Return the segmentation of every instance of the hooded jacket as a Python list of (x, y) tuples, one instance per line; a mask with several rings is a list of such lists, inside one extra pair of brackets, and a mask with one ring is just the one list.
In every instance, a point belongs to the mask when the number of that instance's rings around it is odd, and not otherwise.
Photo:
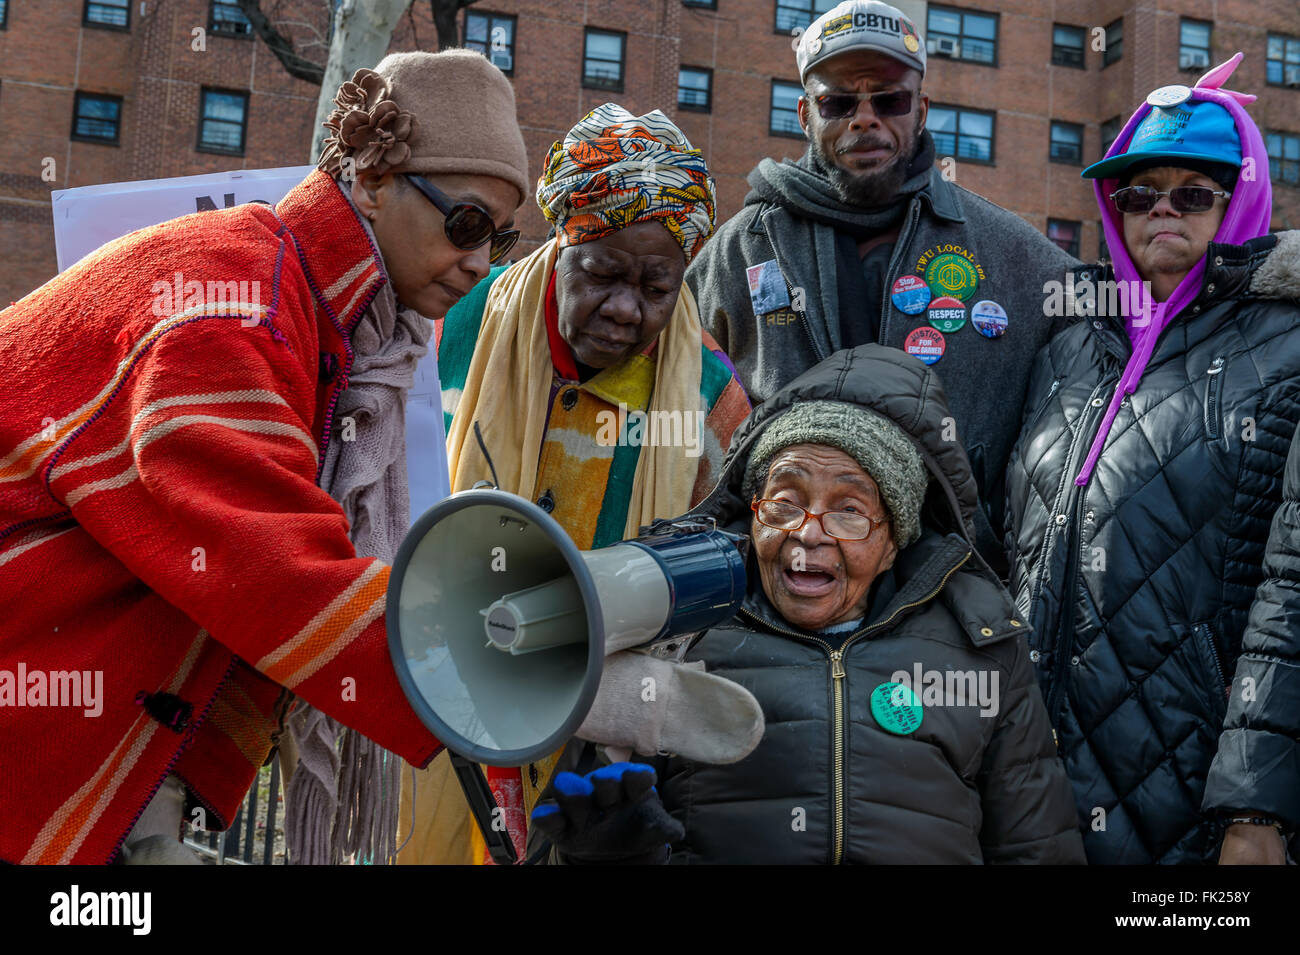
[[(941, 438), (948, 405), (934, 370), (895, 349), (866, 345), (834, 354), (770, 397), (738, 430), (720, 482), (696, 511), (733, 533), (749, 536), (751, 511), (740, 491), (748, 458), (764, 428), (799, 401), (828, 400), (854, 403), (886, 417), (913, 439), (931, 477), (920, 540), (899, 552), (893, 570), (894, 592), (838, 650), (816, 634), (796, 630), (777, 616), (763, 596), (755, 557), (749, 556), (750, 595), (737, 618), (698, 637), (684, 657), (754, 692), (764, 711), (766, 730), (757, 748), (739, 763), (719, 766), (672, 758), (636, 758), (656, 765), (664, 806), (685, 825), (686, 837), (672, 848), (675, 863), (946, 863), (1083, 861), (1068, 790), (1027, 656), (1025, 631), (1008, 594), (971, 545), (977, 490), (961, 446)], [(906, 736), (886, 731), (872, 715), (871, 692), (903, 672), (924, 704), (920, 727)], [(970, 674), (994, 691), (990, 706), (960, 705), (914, 674)]]
[[(1089, 860), (1106, 863), (1198, 862), (1216, 859), (1218, 832), (1201, 811), (1205, 780), (1216, 749), (1247, 617), (1256, 598), (1269, 524), (1281, 498), (1283, 464), (1300, 412), (1300, 270), (1296, 270), (1300, 233), (1265, 234), (1270, 201), (1267, 160), (1258, 131), (1232, 94), (1198, 86), (1193, 96), (1221, 103), (1234, 117), (1245, 157), (1260, 172), (1238, 180), (1215, 241), (1167, 302), (1149, 304), (1150, 325), (1111, 313), (1088, 316), (1054, 338), (1034, 363), (1022, 432), (1009, 464), (1007, 482), (1011, 590), (1033, 626), (1032, 654), (1073, 787)], [(1104, 198), (1117, 184), (1109, 179), (1096, 187), (1115, 270), (1080, 269), (1080, 279), (1138, 277), (1123, 243), (1120, 215)], [(1142, 105), (1108, 153), (1120, 153), (1150, 107)]]
[[(986, 338), (968, 320), (962, 329), (945, 334), (945, 353), (933, 366), (949, 395), (956, 433), (967, 453), (983, 504), (977, 520), (977, 546), (996, 567), (1001, 561), (1003, 474), (1020, 419), (1019, 410), (1034, 356), (1059, 326), (1043, 316), (1044, 283), (1063, 283), (1069, 269), (1080, 264), (1018, 216), (945, 179), (938, 167), (930, 166), (928, 183), (906, 202), (883, 283), (884, 295), (879, 303), (836, 303), (837, 310), (877, 308), (878, 343), (901, 349), (914, 329), (931, 329), (927, 313), (905, 314), (888, 293), (900, 276), (924, 277), (929, 264), (942, 254), (967, 261), (979, 282), (965, 303), (968, 319), (971, 305), (985, 299), (999, 303), (1009, 316), (1006, 332), (999, 338)], [(771, 160), (766, 160), (750, 174), (751, 190), (741, 211), (721, 227), (688, 268), (686, 278), (696, 296), (703, 324), (731, 359), (753, 404), (759, 405), (787, 383), (834, 352), (873, 340), (843, 340), (842, 317), (827, 308), (840, 283), (828, 277), (837, 258), (825, 224), (844, 229), (853, 225), (807, 195), (789, 195), (775, 202)], [(789, 306), (755, 316), (746, 270), (774, 260), (788, 292)], [(998, 382), (996, 396), (990, 396), (989, 382)]]

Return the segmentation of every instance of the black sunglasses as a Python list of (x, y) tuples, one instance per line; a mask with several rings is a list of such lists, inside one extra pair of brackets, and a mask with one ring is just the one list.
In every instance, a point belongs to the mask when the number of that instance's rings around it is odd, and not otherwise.
[(1231, 193), (1202, 186), (1180, 186), (1167, 191), (1159, 191), (1150, 186), (1132, 186), (1119, 189), (1109, 197), (1121, 213), (1130, 214), (1147, 213), (1155, 207), (1161, 197), (1168, 196), (1173, 210), (1179, 213), (1198, 213), (1207, 211), (1212, 208), (1216, 197), (1230, 197)]
[(491, 215), (475, 203), (467, 202), (453, 203), (450, 198), (426, 179), (416, 174), (404, 173), (405, 178), (415, 186), (445, 217), (444, 227), (447, 238), (455, 247), (467, 251), (475, 250), (490, 241), (491, 245), (489, 259), (494, 265), (509, 252), (520, 236), (520, 230), (497, 231)]
[(895, 117), (907, 115), (913, 111), (914, 97), (912, 90), (893, 90), (870, 93), (832, 93), (822, 94), (811, 97), (822, 119), (827, 120), (835, 120), (847, 118), (855, 114), (862, 99), (870, 100), (872, 111), (879, 117)]

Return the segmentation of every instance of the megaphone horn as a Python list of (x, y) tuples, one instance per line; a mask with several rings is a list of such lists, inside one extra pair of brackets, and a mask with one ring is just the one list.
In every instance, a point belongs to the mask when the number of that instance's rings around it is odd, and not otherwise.
[(531, 501), (499, 490), (473, 490), (454, 494), (418, 518), (401, 545), (392, 569), (387, 598), (387, 626), (390, 649), (401, 686), (421, 720), (448, 748), (475, 761), (500, 766), (520, 766), (556, 751), (576, 732), (595, 698), (606, 654), (706, 628), (733, 616), (745, 593), (745, 565), (735, 537), (708, 525), (657, 523), (650, 535), (591, 551), (580, 551), (556, 520)]

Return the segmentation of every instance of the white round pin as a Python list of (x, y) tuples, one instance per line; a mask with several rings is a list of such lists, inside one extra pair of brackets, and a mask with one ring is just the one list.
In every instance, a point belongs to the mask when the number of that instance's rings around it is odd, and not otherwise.
[(1165, 108), (1179, 105), (1191, 98), (1192, 90), (1184, 85), (1169, 85), (1155, 90), (1148, 94), (1146, 101), (1151, 106)]

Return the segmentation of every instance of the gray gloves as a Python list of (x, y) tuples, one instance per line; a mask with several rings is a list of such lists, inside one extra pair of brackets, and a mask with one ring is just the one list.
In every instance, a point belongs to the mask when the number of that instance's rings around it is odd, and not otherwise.
[(614, 649), (607, 657), (596, 699), (576, 736), (612, 748), (611, 758), (625, 758), (630, 750), (644, 754), (670, 753), (703, 763), (724, 764), (741, 760), (756, 747), (764, 732), (764, 716), (755, 696), (735, 682), (705, 672), (703, 663), (674, 663), (644, 652)]

